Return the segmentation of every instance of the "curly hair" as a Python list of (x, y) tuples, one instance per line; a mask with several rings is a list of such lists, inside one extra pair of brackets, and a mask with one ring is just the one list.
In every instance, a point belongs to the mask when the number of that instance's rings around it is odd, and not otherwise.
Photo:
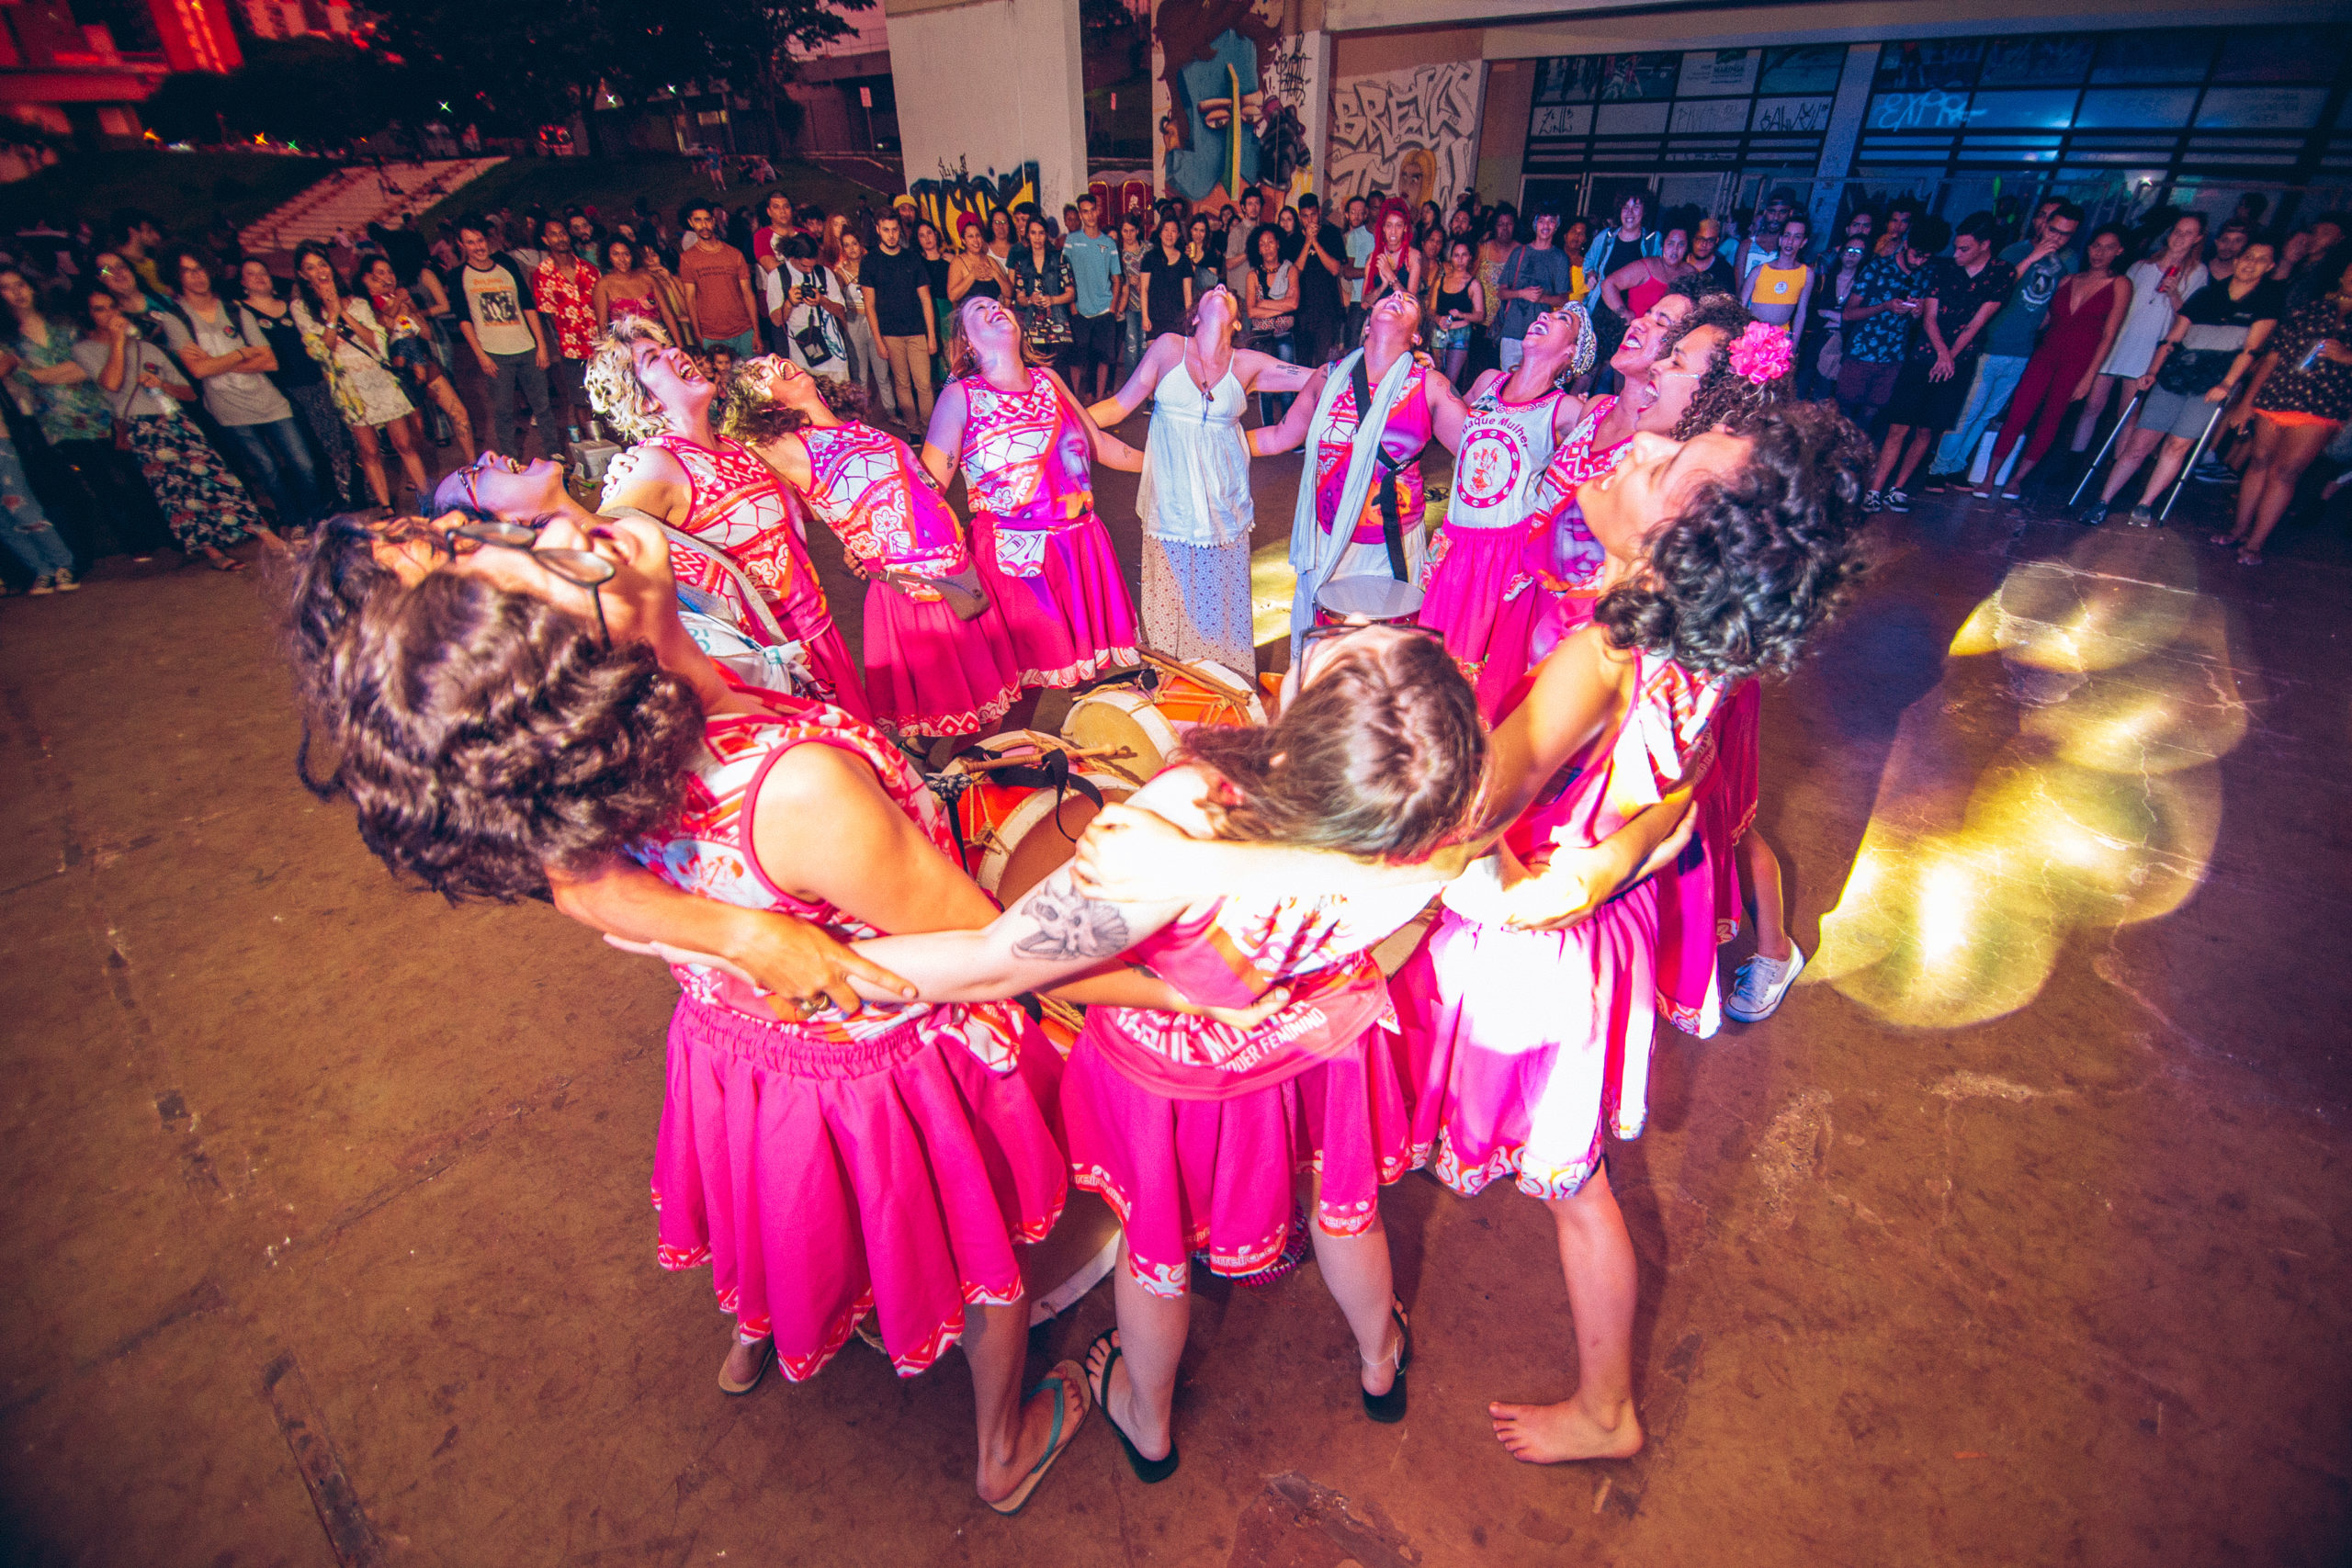
[[(720, 434), (755, 448), (782, 435), (798, 432), (809, 423), (807, 415), (797, 409), (764, 396), (763, 385), (755, 379), (749, 361), (738, 366), (725, 389), (725, 410)], [(869, 403), (865, 390), (842, 378), (812, 376), (823, 403), (837, 418), (852, 422), (863, 421)]]
[(1668, 349), (1699, 326), (1713, 326), (1724, 335), (1694, 388), (1690, 403), (1671, 435), (1679, 442), (1721, 425), (1738, 428), (1768, 408), (1793, 400), (1795, 391), (1793, 376), (1784, 376), (1758, 385), (1732, 367), (1730, 350), (1756, 318), (1729, 296), (1716, 295), (1704, 300), (1678, 325)]
[(1794, 402), (1745, 414), (1733, 431), (1752, 442), (1750, 456), (1736, 471), (1704, 484), (1650, 543), (1648, 581), (1615, 588), (1600, 599), (1594, 616), (1614, 645), (1664, 654), (1695, 673), (1735, 679), (1794, 664), (1811, 633), (1835, 613), (1863, 569), (1857, 537), (1873, 452), (1869, 441), (1831, 405)]
[(1196, 728), (1185, 741), (1184, 755), (1217, 771), (1239, 799), (1211, 807), (1219, 838), (1287, 843), (1406, 863), (1425, 859), (1457, 833), (1476, 806), (1487, 761), (1487, 739), (1472, 690), (1438, 639), (1414, 634), (1334, 652), (1334, 661), (1297, 694), (1271, 728)]
[(584, 389), (594, 412), (629, 442), (641, 442), (669, 429), (668, 416), (638, 375), (633, 355), (636, 344), (648, 342), (673, 346), (669, 333), (658, 324), (632, 316), (616, 319), (609, 325), (582, 372)]
[[(548, 870), (583, 871), (673, 813), (703, 733), (703, 712), (690, 686), (662, 670), (647, 644), (607, 645), (582, 618), (538, 599), (456, 573), (432, 573), (413, 589), (372, 558), (373, 535), (355, 517), (334, 519), (294, 562), (285, 633), (303, 721), (298, 768), (305, 784), (322, 798), (349, 797), (365, 843), (395, 874), (456, 900), (546, 897)], [(314, 767), (314, 743), (334, 753), (332, 767)]]

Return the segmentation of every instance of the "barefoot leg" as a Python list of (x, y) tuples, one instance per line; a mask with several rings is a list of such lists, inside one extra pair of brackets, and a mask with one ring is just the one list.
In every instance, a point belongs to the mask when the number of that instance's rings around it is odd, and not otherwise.
[(1741, 838), (1738, 849), (1741, 870), (1746, 873), (1757, 923), (1758, 953), (1775, 962), (1786, 962), (1792, 950), (1786, 928), (1781, 868), (1774, 852), (1759, 832), (1752, 829)]
[(1029, 1304), (1024, 1296), (1007, 1305), (977, 1305), (967, 1308), (962, 1345), (974, 1384), (978, 1445), (977, 1488), (983, 1500), (1001, 1499), (1016, 1488), (1045, 1451), (1051, 1435), (1054, 1397), (1049, 1391), (1023, 1404), (1019, 1387), (1025, 1363)]
[(1634, 1406), (1631, 1359), (1637, 1280), (1634, 1251), (1604, 1165), (1572, 1198), (1550, 1201), (1577, 1337), (1578, 1387), (1569, 1400), (1548, 1406), (1494, 1403), (1488, 1407), (1498, 1438), (1515, 1457), (1526, 1462), (1553, 1463), (1586, 1459), (1627, 1457), (1639, 1450), (1645, 1438)]

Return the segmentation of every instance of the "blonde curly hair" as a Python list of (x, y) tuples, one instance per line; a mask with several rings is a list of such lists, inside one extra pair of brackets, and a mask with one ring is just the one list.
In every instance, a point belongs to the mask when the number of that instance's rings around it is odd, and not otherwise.
[(583, 370), (584, 389), (594, 411), (628, 442), (642, 442), (669, 429), (668, 416), (638, 375), (633, 356), (636, 345), (649, 342), (673, 347), (673, 340), (662, 326), (632, 316), (612, 321)]

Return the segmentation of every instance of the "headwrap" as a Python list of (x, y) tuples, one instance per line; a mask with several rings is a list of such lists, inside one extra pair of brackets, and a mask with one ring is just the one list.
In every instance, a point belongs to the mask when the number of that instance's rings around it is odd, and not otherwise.
[[(1317, 401), (1306, 439), (1306, 465), (1299, 481), (1289, 558), (1297, 578), (1292, 615), (1292, 658), (1298, 658), (1304, 632), (1314, 621), (1317, 595), (1353, 540), (1353, 529), (1371, 491), (1377, 459), (1389, 416), (1401, 395), (1414, 366), (1411, 354), (1399, 354), (1374, 389), (1371, 409), (1358, 409), (1358, 424), (1338, 507), (1327, 532), (1318, 515), (1316, 460), (1337, 399), (1352, 385), (1353, 366), (1365, 351), (1359, 347), (1335, 364)], [(1418, 529), (1408, 540), (1408, 548), (1419, 536)]]
[(1557, 314), (1574, 319), (1578, 326), (1577, 337), (1571, 362), (1562, 374), (1570, 378), (1584, 375), (1591, 369), (1597, 355), (1596, 334), (1589, 311), (1582, 302), (1571, 300), (1558, 308)]

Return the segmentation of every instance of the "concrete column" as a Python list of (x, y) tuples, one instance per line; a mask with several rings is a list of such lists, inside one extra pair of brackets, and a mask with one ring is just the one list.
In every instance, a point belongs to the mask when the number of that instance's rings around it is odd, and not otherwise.
[(1872, 42), (1849, 45), (1825, 139), (1808, 213), (1814, 237), (1826, 235), (1836, 220), (1843, 182), (1849, 172), (1866, 111), (1881, 46)]
[(1315, 30), (1300, 34), (1299, 43), (1305, 72), (1303, 100), (1298, 108), (1311, 163), (1307, 175), (1315, 190), (1329, 191), (1327, 170), (1329, 154), (1333, 51), (1332, 37), (1328, 31)]
[(1079, 0), (885, 0), (905, 172), (910, 182), (938, 177), (963, 165), (974, 175), (1011, 174), (1029, 163), (1038, 165), (1040, 206), (1052, 214), (1086, 189), (1087, 164)]

